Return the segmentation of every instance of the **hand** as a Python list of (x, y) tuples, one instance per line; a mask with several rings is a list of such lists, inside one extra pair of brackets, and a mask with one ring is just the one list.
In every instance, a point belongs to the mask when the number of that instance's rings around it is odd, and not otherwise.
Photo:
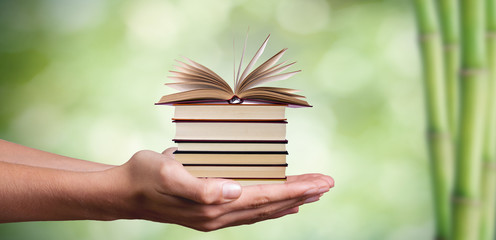
[(180, 163), (174, 160), (172, 153), (175, 149), (170, 147), (161, 154), (151, 151), (141, 151), (137, 153), (125, 164), (109, 171), (122, 171), (129, 176), (128, 181), (131, 198), (128, 215), (123, 218), (136, 218), (168, 223), (174, 223), (202, 231), (210, 231), (230, 226), (253, 223), (267, 219), (271, 219), (298, 212), (298, 207), (303, 204), (316, 201), (335, 184), (331, 177), (319, 174), (308, 174), (288, 177), (288, 181), (283, 184), (260, 185), (243, 187), (231, 180), (221, 179), (202, 179), (194, 177), (188, 173)]

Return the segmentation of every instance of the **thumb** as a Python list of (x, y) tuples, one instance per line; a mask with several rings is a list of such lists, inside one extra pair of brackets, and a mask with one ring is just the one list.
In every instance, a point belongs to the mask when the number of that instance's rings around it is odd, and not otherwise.
[(175, 147), (170, 147), (166, 149), (161, 153), (164, 155), (169, 158), (170, 158), (174, 159), (174, 155), (172, 154), (179, 148)]
[(162, 172), (164, 181), (169, 193), (173, 195), (189, 199), (202, 204), (219, 204), (232, 201), (240, 197), (242, 190), (240, 184), (232, 180), (211, 178), (198, 178), (191, 175), (179, 162), (175, 161), (173, 156), (174, 148), (169, 148), (162, 153), (167, 158), (166, 163), (163, 167)]
[(194, 201), (205, 204), (219, 204), (233, 201), (240, 197), (242, 190), (240, 184), (234, 181), (225, 179), (201, 179), (195, 178), (199, 181), (192, 187), (190, 192), (184, 193), (191, 196)]

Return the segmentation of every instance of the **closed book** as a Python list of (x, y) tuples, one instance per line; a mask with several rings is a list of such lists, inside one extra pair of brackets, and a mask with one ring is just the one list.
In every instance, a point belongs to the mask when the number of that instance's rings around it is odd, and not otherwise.
[(248, 186), (266, 184), (283, 184), (285, 183), (287, 179), (285, 178), (262, 179), (258, 179), (254, 178), (255, 179), (251, 179), (245, 178), (247, 179), (231, 179), (236, 181), (242, 186)]
[(228, 178), (285, 178), (285, 171), (288, 164), (266, 165), (236, 165), (232, 164), (230, 165), (224, 164), (220, 165), (214, 164), (183, 164), (186, 170), (191, 174), (196, 177), (205, 177)]
[(255, 164), (259, 165), (270, 164), (285, 164), (288, 152), (284, 151), (280, 152), (252, 152), (226, 151), (222, 152), (206, 151), (178, 151), (180, 150), (174, 152), (175, 160), (176, 160), (184, 164)]
[(177, 145), (179, 151), (277, 151), (281, 152), (286, 150), (287, 141), (270, 141), (260, 142), (250, 141), (241, 142), (223, 141), (182, 141), (178, 141), (174, 141), (178, 144)]
[(176, 128), (176, 133), (175, 138), (178, 139), (203, 140), (248, 140), (271, 141), (282, 141), (286, 139), (286, 121), (267, 122), (255, 121), (183, 121), (175, 120)]
[(288, 105), (274, 104), (229, 104), (174, 104), (175, 110), (173, 120), (239, 120), (237, 119), (246, 120), (274, 120), (278, 121), (285, 120), (285, 110)]

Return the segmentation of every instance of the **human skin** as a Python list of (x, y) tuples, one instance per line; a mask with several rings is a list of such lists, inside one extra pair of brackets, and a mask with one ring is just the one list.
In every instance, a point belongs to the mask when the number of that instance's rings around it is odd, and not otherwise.
[(95, 220), (140, 219), (177, 224), (203, 231), (209, 231), (236, 225), (249, 224), (298, 212), (298, 207), (306, 203), (315, 202), (335, 184), (332, 178), (321, 174), (307, 174), (288, 177), (288, 182), (281, 184), (261, 185), (242, 187), (234, 181), (223, 179), (204, 179), (194, 177), (187, 172), (179, 162), (175, 161), (172, 152), (176, 149), (170, 148), (161, 153), (145, 150), (137, 152), (125, 163), (119, 166), (106, 165), (57, 155), (0, 140), (0, 222), (68, 220)]
[(87, 161), (60, 155), (36, 149), (25, 146), (0, 139), (0, 161), (32, 166), (58, 169), (63, 170), (77, 171), (82, 172), (105, 170), (116, 166), (104, 164), (91, 161)]

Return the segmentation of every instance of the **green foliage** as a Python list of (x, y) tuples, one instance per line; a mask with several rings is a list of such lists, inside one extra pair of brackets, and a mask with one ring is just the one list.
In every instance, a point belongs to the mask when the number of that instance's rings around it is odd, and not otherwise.
[[(268, 57), (284, 47), (289, 47), (284, 59), (296, 60), (300, 74), (279, 84), (284, 87), (300, 89), (314, 108), (288, 110), (289, 173), (323, 172), (336, 178), (336, 187), (319, 202), (301, 208), (298, 214), (281, 219), (208, 233), (201, 233), (178, 226), (140, 221), (95, 222), (91, 221), (5, 224), (0, 226), (0, 239), (261, 239), (427, 239), (433, 235), (434, 227), (424, 137), (424, 116), (418, 55), (411, 5), (405, 1), (337, 1), (311, 0), (248, 1), (208, 0), (203, 1), (117, 0), (42, 0), (38, 1), (0, 1), (0, 138), (57, 153), (110, 164), (122, 164), (135, 152), (142, 149), (160, 150), (172, 145), (173, 126), (170, 122), (173, 109), (152, 104), (169, 91), (163, 84), (176, 59), (183, 55), (214, 69), (227, 80), (232, 76), (233, 37), (239, 54), (246, 29), (250, 27), (249, 42), (261, 42), (269, 32), (272, 37), (266, 51)], [(313, 15), (314, 8), (323, 8)]]

